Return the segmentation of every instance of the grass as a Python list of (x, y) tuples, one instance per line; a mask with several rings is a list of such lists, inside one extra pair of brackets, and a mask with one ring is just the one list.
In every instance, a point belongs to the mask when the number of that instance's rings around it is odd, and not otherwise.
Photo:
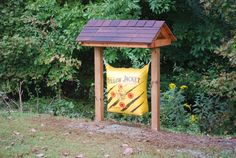
[[(132, 140), (125, 137), (123, 138), (117, 137), (114, 135), (106, 135), (97, 133), (93, 133), (84, 131), (71, 131), (66, 129), (62, 129), (55, 126), (47, 126), (46, 122), (38, 121), (40, 117), (46, 118), (46, 120), (50, 120), (52, 118), (48, 115), (42, 115), (30, 113), (13, 113), (9, 118), (5, 113), (1, 112), (0, 117), (0, 158), (22, 157), (27, 158), (31, 157), (35, 157), (37, 154), (42, 153), (49, 158), (65, 157), (69, 157), (73, 158), (81, 154), (88, 158), (102, 158), (109, 155), (113, 158), (119, 158), (125, 156), (123, 155), (124, 147), (120, 146), (123, 144), (128, 144), (128, 146), (133, 148), (134, 153), (125, 157), (130, 158), (142, 158), (165, 157), (183, 157), (190, 158), (194, 156), (188, 152), (184, 151), (178, 151), (171, 149), (160, 149), (152, 145), (147, 142), (137, 142)], [(230, 157), (233, 156), (225, 152), (224, 150), (220, 156), (225, 157)], [(56, 119), (64, 119), (66, 118), (60, 117), (56, 117)]]
[[(136, 148), (140, 147), (141, 152), (132, 155), (127, 157), (142, 157), (146, 158), (160, 156), (164, 156), (174, 154), (170, 152), (163, 152), (154, 148), (149, 145), (140, 143), (133, 143), (128, 140), (121, 140), (117, 138), (110, 138), (107, 142), (107, 138), (100, 135), (95, 134), (83, 133), (74, 133), (67, 135), (67, 131), (60, 131), (60, 129), (53, 129), (45, 127), (39, 123), (32, 124), (31, 119), (36, 119), (40, 115), (26, 113), (22, 114), (16, 112), (10, 119), (1, 116), (0, 119), (0, 157), (4, 158), (13, 157), (34, 157), (37, 153), (42, 153), (49, 157), (62, 157), (64, 153), (69, 153), (69, 157), (74, 157), (77, 155), (83, 154), (86, 157), (104, 157), (105, 154), (112, 155), (111, 157), (122, 157), (123, 150), (121, 146), (123, 143), (128, 142), (131, 147)], [(31, 129), (36, 129), (36, 132), (32, 132)], [(186, 155), (181, 153), (180, 155)]]

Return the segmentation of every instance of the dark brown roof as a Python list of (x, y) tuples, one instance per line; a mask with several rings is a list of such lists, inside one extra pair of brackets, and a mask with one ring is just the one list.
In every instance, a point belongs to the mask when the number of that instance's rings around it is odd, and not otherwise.
[(88, 43), (99, 43), (103, 42), (110, 43), (137, 43), (150, 44), (155, 40), (156, 40), (162, 27), (166, 30), (167, 34), (171, 40), (172, 41), (176, 40), (175, 36), (173, 35), (168, 27), (165, 23), (164, 21), (148, 20), (90, 20), (84, 27), (83, 29), (77, 38), (77, 41), (81, 43), (85, 42)]

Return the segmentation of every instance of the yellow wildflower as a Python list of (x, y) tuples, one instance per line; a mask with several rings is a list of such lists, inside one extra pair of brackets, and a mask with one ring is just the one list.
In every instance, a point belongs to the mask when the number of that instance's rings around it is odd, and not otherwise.
[(185, 102), (184, 107), (186, 107), (190, 110), (191, 110), (191, 106), (187, 103), (186, 104)]
[(170, 83), (169, 86), (170, 89), (173, 90), (177, 87), (176, 86), (174, 83)]
[(195, 115), (191, 115), (191, 122), (194, 123), (198, 121), (198, 117)]
[(183, 85), (179, 88), (182, 90), (187, 89), (189, 87), (185, 85)]

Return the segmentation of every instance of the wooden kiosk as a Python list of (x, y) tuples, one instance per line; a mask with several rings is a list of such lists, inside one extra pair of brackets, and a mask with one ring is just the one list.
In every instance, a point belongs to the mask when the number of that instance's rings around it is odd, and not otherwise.
[(164, 21), (146, 20), (90, 20), (84, 27), (79, 35), (76, 40), (80, 45), (94, 47), (95, 73), (95, 120), (100, 121), (104, 120), (104, 104), (103, 100), (104, 96), (103, 91), (104, 86), (103, 71), (103, 47), (116, 47), (139, 48), (151, 48), (151, 61), (152, 59), (151, 68), (151, 118), (152, 116), (151, 125), (152, 130), (160, 130), (160, 47), (169, 45), (177, 39), (172, 33), (167, 25)]

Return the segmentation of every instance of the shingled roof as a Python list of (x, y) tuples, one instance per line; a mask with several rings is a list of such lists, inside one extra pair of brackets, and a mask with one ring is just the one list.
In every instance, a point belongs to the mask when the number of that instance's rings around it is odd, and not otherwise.
[(164, 21), (148, 20), (90, 20), (85, 26), (77, 38), (77, 40), (81, 45), (88, 46), (124, 47), (131, 47), (150, 48), (168, 45), (173, 41), (177, 40), (176, 39)]

